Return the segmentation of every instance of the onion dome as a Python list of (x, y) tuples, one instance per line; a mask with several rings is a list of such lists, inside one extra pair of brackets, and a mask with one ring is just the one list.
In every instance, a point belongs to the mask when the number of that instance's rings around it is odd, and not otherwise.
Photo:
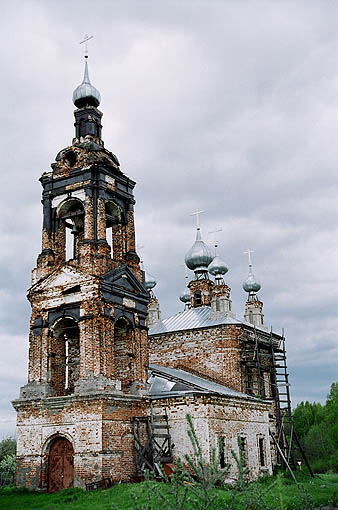
[(243, 284), (243, 288), (246, 292), (251, 293), (255, 293), (259, 291), (261, 287), (261, 285), (252, 272), (251, 267), (249, 269), (249, 274), (247, 278), (244, 282)]
[(200, 230), (198, 227), (195, 242), (189, 251), (185, 254), (185, 263), (188, 268), (194, 271), (207, 271), (207, 268), (212, 261), (214, 257), (211, 250), (202, 240)]
[(90, 82), (88, 70), (88, 65), (86, 60), (85, 65), (84, 77), (82, 83), (74, 90), (73, 95), (73, 102), (76, 107), (79, 108), (90, 106), (98, 107), (100, 103), (101, 99), (100, 93)]
[(208, 271), (211, 275), (215, 276), (222, 275), (226, 274), (228, 271), (228, 267), (226, 263), (218, 256), (216, 255), (208, 267)]
[(149, 291), (155, 287), (157, 283), (154, 277), (153, 276), (146, 272), (145, 273), (145, 284), (144, 284), (147, 290)]
[(187, 303), (189, 302), (191, 298), (189, 289), (186, 286), (185, 288), (179, 297), (180, 301), (184, 302), (182, 303)]

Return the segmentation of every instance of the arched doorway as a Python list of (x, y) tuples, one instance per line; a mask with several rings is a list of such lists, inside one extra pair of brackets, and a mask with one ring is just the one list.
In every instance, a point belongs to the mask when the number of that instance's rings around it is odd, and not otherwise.
[(74, 450), (72, 444), (65, 438), (61, 437), (57, 437), (51, 445), (49, 453), (48, 464), (48, 492), (55, 492), (62, 489), (73, 487), (74, 479)]

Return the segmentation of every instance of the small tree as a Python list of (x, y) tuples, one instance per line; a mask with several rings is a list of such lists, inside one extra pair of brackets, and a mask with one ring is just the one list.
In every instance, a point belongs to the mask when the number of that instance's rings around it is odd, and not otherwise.
[[(221, 468), (221, 459), (223, 452), (223, 444), (219, 440), (218, 450), (212, 449), (211, 462), (206, 461), (203, 457), (201, 445), (195, 431), (191, 416), (187, 413), (188, 433), (193, 449), (193, 454), (184, 454), (184, 464), (179, 458), (176, 462), (176, 467), (174, 473), (168, 479), (163, 472), (164, 481), (168, 483), (165, 490), (160, 486), (153, 483), (150, 479), (149, 472), (146, 476), (146, 481), (143, 488), (143, 496), (145, 496), (146, 503), (142, 502), (142, 497), (139, 497), (134, 494), (132, 498), (135, 510), (218, 510), (217, 495), (213, 489), (218, 486), (224, 485), (225, 478), (229, 475), (230, 465), (226, 464), (224, 468)], [(117, 510), (113, 503), (112, 510)]]
[(231, 453), (236, 463), (238, 472), (238, 478), (236, 484), (236, 489), (241, 491), (245, 489), (247, 485), (247, 476), (249, 472), (247, 465), (245, 452), (243, 443), (240, 437), (238, 436), (237, 441), (239, 452), (238, 456), (235, 451), (231, 449)]
[(218, 446), (218, 451), (214, 448), (211, 455), (211, 462), (206, 462), (202, 453), (202, 449), (193, 424), (190, 414), (186, 415), (188, 426), (188, 435), (193, 448), (193, 455), (185, 454), (184, 458), (187, 466), (185, 475), (187, 479), (191, 484), (190, 488), (193, 495), (193, 507), (197, 509), (204, 510), (213, 508), (216, 503), (216, 495), (211, 489), (224, 484), (225, 479), (228, 475), (230, 470), (230, 465), (226, 464), (224, 468), (220, 468), (224, 445), (220, 439)]
[(15, 455), (7, 455), (0, 461), (1, 481), (2, 485), (6, 485), (14, 482), (14, 480), (16, 469), (16, 459)]
[(0, 462), (8, 455), (14, 455), (15, 457), (16, 451), (16, 440), (12, 437), (8, 437), (0, 441)]

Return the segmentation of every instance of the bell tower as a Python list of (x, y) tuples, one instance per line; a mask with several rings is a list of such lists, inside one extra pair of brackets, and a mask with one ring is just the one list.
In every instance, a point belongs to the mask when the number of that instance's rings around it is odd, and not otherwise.
[(42, 249), (32, 273), (32, 284), (27, 295), (32, 307), (29, 342), (28, 383), (20, 389), (20, 397), (12, 403), (17, 411), (17, 485), (52, 491), (72, 486), (81, 486), (104, 477), (125, 479), (135, 473), (130, 417), (146, 415), (147, 405), (147, 386), (148, 352), (146, 319), (149, 298), (135, 245), (133, 181), (122, 172), (117, 157), (105, 148), (101, 135), (100, 92), (91, 84), (86, 60), (83, 80), (73, 93), (75, 109), (75, 136), (71, 145), (58, 153), (50, 171), (41, 175), (43, 214)]

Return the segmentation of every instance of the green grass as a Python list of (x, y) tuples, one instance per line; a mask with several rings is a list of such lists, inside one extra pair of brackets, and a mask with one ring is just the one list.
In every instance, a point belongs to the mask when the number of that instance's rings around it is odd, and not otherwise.
[[(280, 492), (282, 495), (284, 510), (313, 508), (331, 504), (334, 499), (338, 508), (338, 474), (326, 474), (316, 475), (314, 479), (304, 474), (298, 473), (297, 478), (300, 483), (296, 485), (291, 479), (283, 474), (281, 478), (281, 487), (279, 491), (276, 477), (265, 478), (250, 485), (248, 491), (236, 494), (234, 510), (250, 509), (255, 510), (280, 509)], [(113, 502), (119, 510), (130, 510), (135, 508), (130, 495), (131, 491), (138, 496), (140, 502), (146, 502), (146, 483), (132, 485), (122, 484), (114, 486), (110, 489), (87, 492), (80, 489), (68, 489), (52, 494), (40, 493), (12, 487), (6, 487), (0, 488), (0, 510), (68, 510), (111, 510)], [(219, 510), (227, 509), (231, 501), (233, 490), (218, 489), (213, 492), (217, 499), (215, 507)], [(153, 510), (169, 508), (156, 501), (153, 506)], [(155, 484), (163, 493), (167, 493), (166, 484)], [(197, 509), (194, 505), (186, 508)], [(156, 482), (150, 482), (151, 486)]]

